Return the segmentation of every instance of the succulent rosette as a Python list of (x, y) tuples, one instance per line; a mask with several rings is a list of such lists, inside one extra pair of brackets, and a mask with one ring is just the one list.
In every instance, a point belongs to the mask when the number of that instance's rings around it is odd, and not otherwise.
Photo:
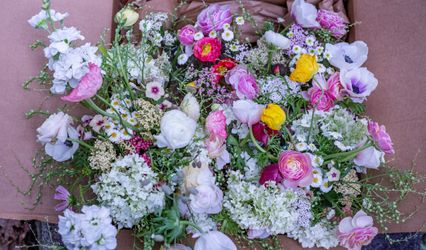
[[(166, 13), (148, 11), (140, 17), (133, 4), (126, 5), (115, 17), (117, 23), (112, 42), (101, 40), (96, 46), (78, 43), (85, 38), (77, 28), (63, 26), (68, 13), (62, 14), (51, 9), (49, 0), (44, 0), (41, 12), (29, 20), (31, 26), (47, 33), (47, 40), (33, 45), (43, 47), (47, 65), (37, 78), (55, 95), (63, 95), (60, 100), (90, 109), (84, 116), (74, 115), (73, 106), (64, 105), (55, 113), (44, 111), (30, 111), (27, 116), (46, 115), (46, 119), (37, 130), (37, 140), (45, 147), (34, 162), (38, 171), (48, 171), (34, 176), (34, 182), (47, 183), (54, 179), (57, 186), (54, 198), (57, 202), (56, 211), (63, 212), (59, 219), (59, 231), (67, 249), (114, 249), (120, 243), (116, 237), (119, 229), (129, 229), (144, 242), (144, 249), (152, 249), (157, 242), (165, 249), (191, 249), (184, 237), (195, 237), (194, 249), (237, 249), (235, 237), (243, 244), (258, 243), (268, 249), (282, 249), (270, 237), (281, 235), (297, 240), (303, 248), (333, 248), (339, 245), (348, 249), (359, 249), (369, 244), (388, 223), (401, 222), (403, 217), (395, 199), (409, 194), (426, 196), (415, 187), (422, 179), (413, 172), (389, 166), (387, 157), (396, 151), (388, 130), (365, 115), (365, 99), (373, 97), (379, 81), (364, 65), (368, 56), (368, 45), (361, 41), (346, 44), (343, 40), (351, 25), (338, 13), (322, 9), (304, 0), (295, 0), (289, 7), (294, 23), (279, 19), (274, 23), (256, 23), (258, 38), (247, 32), (256, 16), (244, 0), (237, 10), (224, 3), (204, 6), (194, 23)], [(252, 13), (254, 19), (245, 20)]]

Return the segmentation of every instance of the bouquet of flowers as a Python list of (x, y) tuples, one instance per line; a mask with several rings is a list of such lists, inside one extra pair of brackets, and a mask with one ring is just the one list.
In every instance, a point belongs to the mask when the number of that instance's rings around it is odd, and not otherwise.
[[(385, 231), (387, 223), (404, 221), (405, 217), (398, 209), (398, 203), (409, 193), (425, 195), (414, 187), (420, 180), (413, 171), (403, 171), (385, 164), (385, 156), (394, 154), (392, 140), (384, 127), (363, 115), (365, 108), (363, 103), (379, 84), (374, 74), (362, 66), (367, 59), (369, 47), (362, 41), (347, 43), (342, 41), (350, 26), (342, 17), (331, 11), (317, 10), (315, 6), (300, 0), (295, 1), (291, 10), (295, 23), (286, 26), (282, 19), (266, 22), (255, 44), (245, 41), (242, 27), (253, 21), (243, 7), (242, 15), (233, 15), (228, 5), (211, 4), (201, 11), (195, 23), (176, 28), (176, 19), (166, 13), (149, 13), (139, 21), (139, 14), (130, 3), (115, 16), (117, 26), (112, 44), (108, 44), (102, 39), (96, 46), (80, 43), (84, 38), (76, 28), (63, 26), (67, 15), (51, 10), (49, 0), (43, 0), (42, 11), (28, 21), (34, 27), (48, 32), (48, 44), (38, 41), (32, 47), (42, 47), (48, 62), (36, 79), (54, 95), (60, 95), (65, 104), (56, 114), (34, 109), (29, 115), (42, 114), (49, 116), (37, 130), (37, 140), (44, 145), (44, 151), (35, 162), (44, 174), (36, 175), (45, 181), (57, 185), (55, 199), (60, 201), (55, 210), (65, 212), (59, 219), (59, 229), (64, 245), (69, 249), (115, 249), (118, 229), (132, 229), (137, 237), (143, 239), (145, 249), (151, 249), (157, 241), (169, 249), (192, 249), (180, 243), (188, 235), (196, 238), (194, 250), (238, 249), (228, 235), (244, 244), (277, 247), (276, 236), (281, 234), (299, 241), (302, 246), (330, 248), (340, 245), (349, 249), (360, 249), (374, 238), (380, 227)], [(87, 115), (73, 117), (70, 112), (75, 104), (80, 104), (89, 110)], [(385, 177), (389, 180), (385, 186), (381, 181)], [(138, 21), (140, 30), (132, 29)]]

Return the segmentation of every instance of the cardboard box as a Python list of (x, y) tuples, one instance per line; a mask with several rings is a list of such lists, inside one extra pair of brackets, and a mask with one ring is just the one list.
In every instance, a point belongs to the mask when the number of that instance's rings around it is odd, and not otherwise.
[[(369, 116), (381, 124), (385, 124), (395, 144), (396, 154), (393, 165), (406, 169), (411, 168), (411, 163), (415, 158), (417, 163), (414, 168), (425, 175), (426, 149), (426, 82), (424, 74), (426, 69), (426, 30), (424, 26), (426, 22), (426, 0), (349, 0), (349, 14), (351, 19), (361, 23), (353, 28), (351, 40), (363, 40), (369, 45), (369, 56), (366, 66), (379, 80), (379, 86), (366, 103)], [(28, 210), (35, 198), (21, 195), (16, 188), (26, 189), (32, 181), (20, 165), (27, 169), (31, 169), (31, 159), (36, 149), (41, 147), (36, 141), (36, 128), (44, 121), (40, 118), (29, 120), (25, 119), (24, 113), (39, 106), (48, 92), (33, 91), (27, 92), (22, 89), (21, 84), (31, 76), (37, 74), (40, 67), (45, 60), (41, 51), (33, 52), (27, 47), (33, 40), (46, 38), (41, 32), (32, 29), (25, 21), (40, 10), (40, 1), (28, 0), (5, 0), (0, 11), (2, 18), (0, 33), (0, 78), (2, 98), (0, 98), (0, 131), (2, 131), (0, 153), (0, 218), (24, 220), (34, 219), (55, 222), (58, 214), (53, 209), (56, 202), (52, 199), (53, 191), (44, 185), (44, 195), (40, 205), (33, 210)], [(112, 18), (117, 8), (118, 1), (92, 0), (75, 0), (71, 2), (58, 0), (53, 2), (54, 8), (61, 12), (66, 11), (70, 13), (70, 17), (66, 20), (67, 26), (75, 26), (81, 30), (87, 41), (95, 43), (104, 29), (112, 26)], [(402, 205), (403, 210), (410, 211), (417, 208), (419, 212), (404, 224), (391, 226), (390, 232), (400, 232), (425, 231), (423, 227), (426, 216), (425, 205), (416, 197), (409, 197)], [(128, 233), (119, 235), (120, 249), (130, 249), (134, 241)], [(53, 97), (43, 104), (43, 108), (54, 112), (59, 102), (57, 97)], [(301, 248), (295, 242), (283, 237), (283, 244), (288, 250)]]

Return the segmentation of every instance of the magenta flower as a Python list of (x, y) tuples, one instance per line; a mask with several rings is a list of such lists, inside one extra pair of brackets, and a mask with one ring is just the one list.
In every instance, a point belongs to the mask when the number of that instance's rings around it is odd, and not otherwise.
[(223, 110), (219, 110), (212, 112), (207, 116), (206, 121), (206, 127), (209, 132), (211, 136), (218, 137), (222, 139), (226, 139), (227, 135), (226, 126), (226, 117)]
[(194, 36), (197, 31), (196, 30), (193, 25), (188, 25), (190, 24), (186, 25), (180, 29), (178, 30), (178, 34), (177, 36), (179, 41), (184, 45), (192, 45), (194, 41)]
[(315, 86), (311, 88), (310, 88), (307, 93), (312, 107), (316, 107), (317, 110), (328, 111), (334, 106), (334, 98), (326, 89), (323, 94), (322, 91), (319, 87)]
[(279, 158), (279, 170), (284, 180), (284, 186), (292, 188), (299, 187), (305, 187), (309, 186), (312, 182), (313, 176), (313, 169), (311, 165), (311, 160), (309, 156), (303, 153), (298, 152), (296, 151), (288, 150), (282, 152)]
[(341, 220), (339, 224), (338, 231), (338, 238), (340, 242), (340, 245), (350, 250), (360, 250), (364, 246), (370, 244), (373, 239), (378, 233), (378, 229), (373, 226), (373, 218), (367, 215), (364, 211), (361, 210), (356, 213), (354, 217), (347, 217)]
[(60, 203), (55, 206), (55, 211), (59, 212), (64, 210), (68, 208), (70, 205), (70, 198), (71, 196), (67, 189), (60, 185), (56, 188), (54, 196), (54, 199), (57, 200), (61, 201)]
[(316, 20), (320, 23), (321, 27), (326, 29), (329, 30), (334, 37), (339, 38), (343, 37), (347, 32), (347, 22), (337, 13), (330, 11), (322, 9), (318, 11), (317, 19)]
[(255, 77), (251, 74), (245, 66), (237, 65), (231, 70), (226, 74), (225, 79), (227, 83), (233, 86), (239, 99), (244, 99), (246, 98), (251, 100), (255, 98), (258, 92), (258, 88)]
[(368, 131), (379, 147), (384, 153), (389, 154), (394, 154), (395, 152), (393, 148), (393, 143), (390, 136), (386, 131), (386, 129), (384, 125), (379, 126), (378, 122), (369, 121), (368, 126)]
[(204, 34), (207, 34), (213, 30), (218, 31), (222, 30), (224, 25), (232, 23), (232, 14), (229, 6), (227, 5), (212, 4), (202, 11), (200, 13), (197, 18), (197, 26), (201, 29)]
[(343, 87), (340, 81), (340, 74), (341, 73), (337, 72), (332, 75), (331, 75), (327, 81), (327, 91), (331, 97), (335, 100), (340, 100), (343, 98), (343, 94), (342, 91)]
[(263, 185), (268, 181), (275, 181), (276, 183), (280, 183), (283, 179), (279, 170), (279, 166), (277, 163), (266, 166), (264, 169), (263, 169), (259, 180), (259, 184)]
[(89, 72), (83, 76), (76, 88), (74, 88), (68, 96), (60, 97), (64, 101), (75, 102), (79, 102), (86, 99), (93, 97), (97, 92), (100, 88), (102, 84), (102, 78), (101, 69), (95, 64), (89, 62)]
[(271, 137), (279, 134), (279, 131), (270, 129), (270, 128), (263, 123), (259, 122), (253, 125), (252, 124), (252, 128), (253, 134), (256, 140), (262, 143), (264, 144), (262, 145), (267, 145), (269, 140)]

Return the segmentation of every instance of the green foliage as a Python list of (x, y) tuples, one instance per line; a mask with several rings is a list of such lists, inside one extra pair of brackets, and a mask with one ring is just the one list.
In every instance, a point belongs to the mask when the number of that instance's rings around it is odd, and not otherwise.
[(361, 103), (359, 103), (353, 102), (350, 98), (346, 98), (337, 104), (341, 105), (344, 108), (346, 108), (350, 110), (352, 112), (357, 115), (362, 115), (366, 110), (365, 104)]

